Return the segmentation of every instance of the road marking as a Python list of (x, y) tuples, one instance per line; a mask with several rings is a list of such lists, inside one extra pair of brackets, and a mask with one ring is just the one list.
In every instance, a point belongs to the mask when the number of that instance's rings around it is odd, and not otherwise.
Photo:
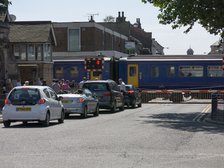
[(208, 113), (211, 109), (211, 104), (208, 105), (203, 109), (201, 113), (196, 116), (193, 120), (195, 122), (201, 122), (203, 119), (204, 121), (204, 119), (206, 115), (205, 113)]

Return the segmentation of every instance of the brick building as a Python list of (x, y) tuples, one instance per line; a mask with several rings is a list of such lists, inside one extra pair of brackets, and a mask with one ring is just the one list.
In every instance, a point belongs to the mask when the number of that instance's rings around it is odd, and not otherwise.
[[(156, 46), (154, 45), (153, 44), (152, 34), (151, 32), (147, 32), (142, 29), (140, 19), (138, 18), (136, 19), (136, 23), (132, 24), (128, 21), (126, 21), (126, 17), (124, 16), (124, 12), (118, 12), (118, 17), (116, 18), (116, 22), (102, 22), (98, 23), (110, 29), (120, 33), (123, 34), (128, 37), (127, 43), (132, 44), (133, 47), (127, 52), (130, 54), (137, 54), (146, 55), (153, 54), (153, 51), (158, 49), (153, 48)], [(163, 54), (163, 47), (160, 45), (162, 48), (161, 54), (162, 52)], [(129, 48), (126, 49), (129, 50)]]
[(63, 59), (71, 59), (81, 57), (95, 57), (101, 55), (108, 57), (113, 57), (117, 58), (127, 56), (125, 53), (125, 42), (129, 39), (126, 36), (113, 30), (112, 30), (94, 22), (54, 22), (53, 25), (58, 45), (54, 47), (53, 52), (53, 58), (58, 60)]

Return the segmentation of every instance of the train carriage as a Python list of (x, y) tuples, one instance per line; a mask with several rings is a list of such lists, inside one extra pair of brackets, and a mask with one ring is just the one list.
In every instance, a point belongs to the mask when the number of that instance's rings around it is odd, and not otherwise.
[[(76, 80), (74, 81), (78, 82), (82, 81), (83, 77), (87, 77), (88, 80), (94, 80), (109, 79), (113, 79), (117, 80), (118, 76), (118, 71), (115, 70), (118, 69), (118, 62), (112, 59), (113, 58), (108, 58), (104, 57), (103, 60), (103, 64), (101, 67), (96, 69), (92, 68), (91, 70), (87, 68), (86, 61), (85, 63), (85, 58), (81, 58), (69, 60), (68, 59), (62, 60), (63, 59), (58, 60), (54, 60), (54, 66), (53, 70), (54, 74), (54, 78), (61, 79), (72, 80)], [(96, 57), (92, 59), (99, 59)], [(93, 67), (95, 66), (93, 65), (92, 65)]]
[(163, 56), (137, 56), (133, 57), (121, 58), (119, 62), (119, 74), (122, 79), (127, 83), (143, 89), (192, 89), (190, 90), (199, 89), (223, 89), (224, 79), (224, 75), (222, 67), (223, 61), (223, 55), (186, 55), (174, 56), (167, 55)]

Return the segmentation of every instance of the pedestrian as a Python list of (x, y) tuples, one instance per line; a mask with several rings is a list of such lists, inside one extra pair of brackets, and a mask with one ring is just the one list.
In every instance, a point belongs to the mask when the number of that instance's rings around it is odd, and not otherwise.
[(29, 85), (29, 81), (25, 81), (24, 86), (28, 86)]
[(58, 93), (62, 90), (61, 89), (58, 79), (53, 79), (53, 81), (51, 85), (51, 88), (57, 93)]
[(123, 78), (119, 78), (118, 82), (119, 80), (120, 90), (120, 91), (124, 93), (126, 92), (126, 88), (125, 84), (122, 79)]
[(69, 80), (67, 80), (65, 81), (64, 79), (61, 87), (62, 91), (63, 91), (67, 92), (71, 90), (70, 89), (69, 82), (70, 84)]
[(42, 82), (42, 86), (47, 86), (47, 84), (46, 80), (43, 80)]
[(82, 89), (83, 84), (87, 81), (87, 78), (85, 77), (83, 77), (83, 79), (79, 84), (79, 89)]

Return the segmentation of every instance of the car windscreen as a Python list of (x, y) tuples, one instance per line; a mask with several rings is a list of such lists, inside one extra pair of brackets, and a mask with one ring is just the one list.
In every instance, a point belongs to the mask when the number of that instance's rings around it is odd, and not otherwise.
[(88, 89), (92, 92), (102, 92), (109, 91), (109, 88), (107, 83), (85, 83), (83, 86), (83, 88), (87, 88)]
[(15, 89), (10, 93), (9, 98), (8, 98), (13, 105), (35, 105), (40, 99), (40, 94), (38, 90), (39, 89), (34, 89), (27, 88), (23, 89)]

